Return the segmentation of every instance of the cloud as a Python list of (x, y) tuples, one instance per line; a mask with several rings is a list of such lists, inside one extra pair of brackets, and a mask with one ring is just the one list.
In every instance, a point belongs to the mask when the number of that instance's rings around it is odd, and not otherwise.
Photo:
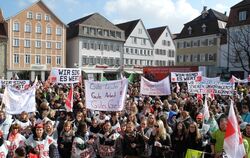
[(230, 6), (227, 6), (223, 4), (219, 3), (220, 4), (216, 4), (214, 9), (217, 11), (222, 12), (220, 13), (224, 13), (226, 11), (228, 15), (230, 11)]
[(152, 27), (156, 27), (166, 25), (168, 25), (173, 33), (180, 32), (183, 26), (183, 24), (191, 20), (200, 14), (200, 11), (195, 9), (185, 0), (107, 0), (104, 8), (105, 12), (112, 22), (125, 20), (123, 21), (138, 19), (142, 19), (147, 28)]

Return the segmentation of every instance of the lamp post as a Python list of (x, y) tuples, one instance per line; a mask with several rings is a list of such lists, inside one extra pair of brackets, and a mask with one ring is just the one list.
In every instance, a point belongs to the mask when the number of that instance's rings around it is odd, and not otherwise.
[(4, 51), (3, 49), (4, 53), (3, 51), (4, 58), (4, 62), (3, 60), (4, 65), (3, 70), (4, 76), (6, 79), (7, 75), (7, 37), (6, 40), (0, 40), (0, 50), (2, 46), (3, 48), (4, 46)]

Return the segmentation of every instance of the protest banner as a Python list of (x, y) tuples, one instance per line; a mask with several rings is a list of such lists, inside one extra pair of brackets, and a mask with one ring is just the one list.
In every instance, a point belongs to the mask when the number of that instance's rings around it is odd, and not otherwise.
[(203, 72), (199, 71), (197, 72), (171, 72), (171, 82), (184, 82), (193, 81), (199, 79), (196, 77), (200, 77), (201, 79), (202, 73)]
[(8, 85), (5, 89), (3, 97), (3, 103), (4, 103), (6, 108), (6, 112), (9, 114), (19, 114), (24, 111), (27, 112), (35, 112), (36, 110), (36, 102), (35, 98), (36, 86), (34, 86), (26, 90), (18, 90), (9, 86)]
[(71, 68), (52, 68), (50, 75), (50, 79), (54, 81), (52, 82), (61, 83), (76, 83), (80, 82), (81, 78), (81, 69)]
[(98, 150), (99, 148), (99, 153), (100, 157), (114, 157), (115, 151), (115, 146), (103, 145), (100, 144)]
[(210, 81), (215, 82), (220, 82), (220, 77), (215, 77), (211, 78), (203, 76), (202, 77), (202, 81), (206, 82)]
[(30, 81), (28, 80), (0, 80), (0, 88), (5, 87), (9, 85), (14, 87), (18, 89), (25, 89), (28, 85), (29, 87)]
[(217, 82), (209, 81), (203, 82), (205, 81), (200, 82), (190, 81), (188, 83), (188, 92), (194, 94), (211, 94), (209, 93), (224, 95), (230, 95), (230, 96), (234, 94), (234, 84), (229, 82)]
[(123, 109), (126, 97), (127, 90), (128, 86), (128, 80), (126, 79), (121, 79), (123, 80), (107, 81), (101, 81), (103, 82), (97, 81), (93, 81), (85, 80), (85, 88), (86, 102), (86, 106), (88, 109), (104, 111), (120, 111)]
[(156, 96), (160, 96), (169, 95), (171, 94), (170, 86), (169, 77), (167, 77), (164, 79), (158, 82), (154, 82), (150, 81), (145, 78), (141, 76), (141, 80), (140, 93), (144, 95)]

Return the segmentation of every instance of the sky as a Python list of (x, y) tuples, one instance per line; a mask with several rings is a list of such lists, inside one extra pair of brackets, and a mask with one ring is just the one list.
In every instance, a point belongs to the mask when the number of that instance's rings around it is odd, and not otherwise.
[[(196, 17), (199, 16), (203, 8), (203, 6), (207, 6), (208, 9), (212, 8), (213, 9), (223, 13), (226, 11), (228, 16), (230, 11), (230, 7), (240, 2), (242, 0), (43, 0), (48, 7), (66, 24), (77, 19), (88, 15), (94, 13), (98, 12), (99, 13), (115, 24), (129, 21), (138, 19), (142, 19), (143, 22), (146, 28), (151, 28), (163, 26), (169, 26), (171, 33), (179, 33), (185, 24)], [(9, 17), (13, 16), (33, 3), (38, 0), (0, 0), (0, 6), (6, 19)]]

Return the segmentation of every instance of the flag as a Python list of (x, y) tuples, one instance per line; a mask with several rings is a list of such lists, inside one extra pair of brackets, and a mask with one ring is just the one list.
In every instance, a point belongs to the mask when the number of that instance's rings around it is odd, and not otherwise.
[(236, 78), (233, 74), (231, 78), (229, 81), (231, 83), (235, 83), (236, 82)]
[(231, 99), (231, 103), (228, 118), (227, 126), (224, 140), (224, 144), (223, 149), (224, 147), (224, 152), (223, 154), (227, 156), (229, 158), (243, 158), (246, 154), (243, 142), (242, 136), (240, 130), (235, 113), (233, 105), (233, 101)]
[(68, 94), (67, 98), (65, 102), (65, 106), (67, 111), (72, 111), (73, 107), (73, 84), (71, 84), (71, 87)]
[(197, 101), (202, 101), (203, 95), (204, 94), (196, 94), (197, 96)]
[(134, 75), (135, 74), (131, 73), (128, 79), (129, 83), (133, 83), (134, 79)]
[(180, 91), (180, 87), (177, 81), (176, 88), (176, 93), (179, 93)]
[(204, 112), (204, 120), (207, 121), (208, 120), (210, 116), (208, 107), (207, 103), (207, 99), (205, 96), (204, 106), (203, 104)]
[(202, 158), (203, 156), (204, 155), (202, 151), (195, 150), (191, 149), (188, 149), (186, 153), (185, 158)]

